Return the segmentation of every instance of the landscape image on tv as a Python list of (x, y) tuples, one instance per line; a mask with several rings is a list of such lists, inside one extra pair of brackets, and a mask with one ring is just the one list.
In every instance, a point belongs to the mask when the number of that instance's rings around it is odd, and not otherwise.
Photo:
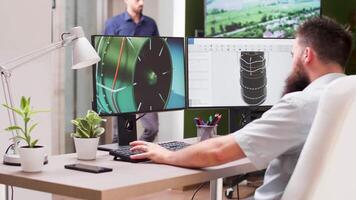
[(294, 38), (294, 34), (297, 27), (308, 18), (316, 16), (320, 16), (320, 0), (206, 0), (205, 5), (205, 36), (222, 37), (260, 38)]

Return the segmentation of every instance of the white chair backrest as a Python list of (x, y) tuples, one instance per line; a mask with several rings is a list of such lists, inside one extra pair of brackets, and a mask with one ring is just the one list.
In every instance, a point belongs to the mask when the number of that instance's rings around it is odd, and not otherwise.
[(301, 153), (295, 169), (283, 195), (282, 199), (287, 200), (337, 200), (356, 199), (356, 75), (340, 78), (329, 84), (321, 97), (315, 118), (311, 130)]

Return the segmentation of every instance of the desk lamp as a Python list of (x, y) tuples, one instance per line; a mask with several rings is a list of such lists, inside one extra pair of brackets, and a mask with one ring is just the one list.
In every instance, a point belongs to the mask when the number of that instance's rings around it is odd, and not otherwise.
[[(68, 32), (61, 34), (61, 40), (43, 48), (36, 50), (22, 56), (13, 59), (4, 63), (0, 63), (0, 70), (3, 87), (3, 90), (6, 104), (12, 107), (14, 106), (13, 99), (11, 91), (10, 83), (10, 79), (12, 71), (16, 68), (21, 67), (21, 65), (29, 62), (59, 48), (67, 46), (73, 43), (72, 60), (72, 69), (78, 69), (90, 66), (100, 61), (100, 58), (94, 49), (84, 35), (83, 29), (80, 27), (74, 27)], [(20, 159), (17, 150), (18, 142), (15, 136), (19, 134), (16, 130), (12, 132), (13, 140), (12, 149), (12, 153), (7, 152), (4, 156), (4, 164), (13, 165), (20, 165)], [(16, 121), (15, 112), (8, 109), (8, 115), (9, 121), (11, 126), (17, 124)]]

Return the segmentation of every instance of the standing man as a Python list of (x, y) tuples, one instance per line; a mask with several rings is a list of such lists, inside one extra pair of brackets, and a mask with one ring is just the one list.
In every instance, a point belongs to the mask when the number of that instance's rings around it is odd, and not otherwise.
[(104, 34), (107, 35), (135, 36), (159, 36), (159, 32), (155, 21), (151, 18), (142, 14), (144, 4), (144, 0), (124, 0), (126, 5), (126, 11), (107, 20), (105, 27)]
[[(151, 18), (142, 14), (144, 4), (144, 0), (124, 0), (126, 5), (126, 11), (107, 20), (105, 27), (104, 34), (107, 35), (133, 36), (159, 36), (159, 32), (155, 21)], [(158, 113), (146, 113), (140, 116), (140, 120), (144, 129), (144, 131), (140, 138), (140, 140), (152, 142), (155, 138), (159, 130)]]
[(313, 122), (320, 97), (327, 85), (337, 79), (344, 76), (344, 70), (352, 48), (352, 36), (333, 20), (326, 18), (313, 18), (305, 22), (298, 28), (292, 52), (293, 58), (293, 70), (287, 79), (283, 97), (269, 110), (265, 112), (261, 118), (254, 121), (233, 134), (207, 140), (178, 151), (169, 151), (156, 144), (140, 141), (131, 142), (132, 150), (140, 150), (144, 152), (130, 157), (134, 159), (141, 159), (148, 158), (155, 162), (187, 167), (194, 167), (198, 168), (218, 165), (246, 157), (259, 169), (267, 168), (263, 185), (257, 189), (254, 196), (255, 200), (276, 200), (281, 198), (294, 169)]

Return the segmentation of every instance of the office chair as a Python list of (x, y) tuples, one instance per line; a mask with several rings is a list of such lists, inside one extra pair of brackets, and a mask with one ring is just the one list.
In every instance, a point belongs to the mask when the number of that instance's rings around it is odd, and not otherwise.
[(321, 97), (317, 112), (311, 130), (301, 153), (295, 169), (286, 188), (282, 199), (287, 200), (317, 200), (326, 199), (330, 200), (351, 199), (356, 199), (356, 186), (355, 182), (356, 178), (356, 75), (343, 77), (329, 84)]

